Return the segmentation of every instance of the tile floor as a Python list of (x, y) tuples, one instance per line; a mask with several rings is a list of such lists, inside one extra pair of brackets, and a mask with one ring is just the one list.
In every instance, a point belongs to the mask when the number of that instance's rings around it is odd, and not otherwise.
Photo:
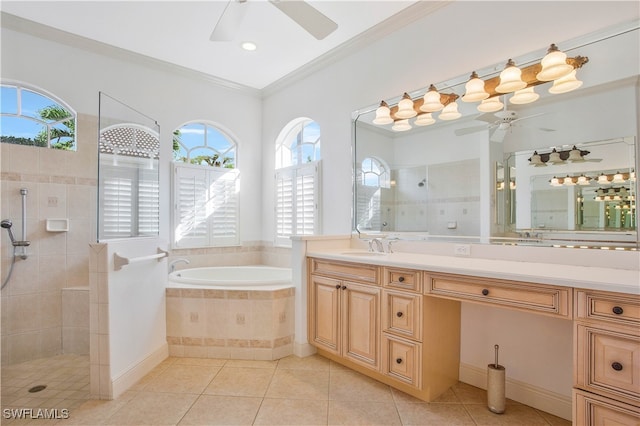
[[(506, 414), (495, 415), (486, 408), (485, 391), (459, 382), (435, 402), (425, 403), (319, 356), (305, 358), (289, 357), (276, 361), (223, 360), (169, 357), (121, 397), (112, 401), (88, 400), (88, 359), (81, 357), (63, 357), (39, 361), (2, 368), (2, 424), (119, 425), (395, 425), (570, 425), (570, 422), (513, 401), (507, 401)], [(56, 420), (4, 419), (4, 408), (56, 408), (69, 410), (69, 418)], [(47, 384), (47, 390), (30, 395), (26, 390), (36, 384)]]

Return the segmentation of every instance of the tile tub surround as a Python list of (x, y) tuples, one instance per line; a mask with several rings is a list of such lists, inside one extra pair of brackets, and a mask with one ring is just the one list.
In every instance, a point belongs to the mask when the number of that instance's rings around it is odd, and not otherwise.
[(275, 360), (292, 354), (294, 329), (294, 287), (275, 291), (196, 289), (188, 289), (166, 288), (167, 322), (167, 337), (170, 355), (182, 357), (233, 359)]

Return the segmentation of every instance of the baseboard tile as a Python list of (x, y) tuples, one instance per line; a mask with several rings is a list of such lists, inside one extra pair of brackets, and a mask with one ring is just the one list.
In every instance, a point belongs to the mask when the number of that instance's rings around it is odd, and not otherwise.
[[(507, 398), (535, 408), (549, 413), (567, 420), (571, 420), (572, 416), (572, 399), (571, 395), (566, 396), (516, 380), (506, 378), (505, 385), (505, 392)], [(459, 378), (460, 381), (482, 389), (487, 389), (487, 370), (467, 364), (460, 363)]]
[(126, 371), (118, 377), (112, 380), (112, 398), (116, 399), (141, 379), (160, 363), (169, 356), (168, 344), (166, 342), (150, 354), (143, 360)]

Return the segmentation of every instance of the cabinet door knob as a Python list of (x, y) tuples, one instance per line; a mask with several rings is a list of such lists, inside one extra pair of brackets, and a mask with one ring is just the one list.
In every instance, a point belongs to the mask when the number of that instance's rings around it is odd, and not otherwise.
[(348, 289), (346, 288), (348, 287), (344, 285), (340, 288), (342, 288), (342, 290)]
[(335, 287), (336, 289), (340, 289), (341, 287), (338, 283)]
[(397, 364), (400, 364), (404, 361), (400, 358), (397, 358), (396, 361)]
[(486, 296), (487, 295), (489, 294), (489, 290), (487, 289), (483, 289), (482, 291), (482, 295)]
[(617, 362), (613, 362), (611, 366), (615, 371), (621, 371), (623, 369), (623, 365), (621, 363)]
[(401, 317), (403, 316), (403, 312), (397, 312), (396, 315), (399, 319)]
[(405, 280), (406, 279), (402, 276), (401, 275), (398, 279), (399, 282), (404, 282)]
[(614, 306), (612, 309), (612, 312), (617, 315), (621, 315), (624, 311), (622, 307), (618, 306)]

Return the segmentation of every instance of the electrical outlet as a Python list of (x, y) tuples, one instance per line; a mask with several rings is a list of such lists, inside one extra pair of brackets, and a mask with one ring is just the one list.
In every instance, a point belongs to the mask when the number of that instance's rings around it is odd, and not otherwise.
[(454, 254), (457, 256), (470, 256), (471, 246), (468, 244), (455, 244), (454, 247)]

